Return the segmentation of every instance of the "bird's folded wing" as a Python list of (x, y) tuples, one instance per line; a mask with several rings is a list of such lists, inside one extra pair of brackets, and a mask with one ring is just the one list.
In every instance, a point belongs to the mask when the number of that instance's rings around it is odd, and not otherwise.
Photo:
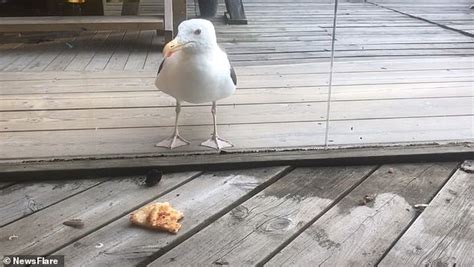
[(232, 65), (230, 65), (230, 75), (232, 80), (235, 86), (236, 84), (237, 86), (237, 79), (235, 71)]
[(158, 75), (161, 71), (164, 65), (164, 63), (166, 59), (167, 58), (163, 58), (163, 59), (159, 67), (157, 74)]

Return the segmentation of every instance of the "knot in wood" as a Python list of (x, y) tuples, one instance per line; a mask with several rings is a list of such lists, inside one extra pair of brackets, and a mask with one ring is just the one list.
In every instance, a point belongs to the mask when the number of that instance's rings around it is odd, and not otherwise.
[(231, 216), (235, 218), (241, 220), (248, 216), (249, 212), (248, 208), (244, 207), (246, 206), (239, 205), (231, 211)]
[(35, 200), (33, 199), (28, 199), (27, 202), (27, 207), (30, 211), (35, 212), (39, 209), (39, 208)]
[(267, 232), (286, 231), (289, 229), (292, 222), (291, 219), (282, 217), (276, 217), (269, 220), (263, 224), (259, 227), (261, 231)]

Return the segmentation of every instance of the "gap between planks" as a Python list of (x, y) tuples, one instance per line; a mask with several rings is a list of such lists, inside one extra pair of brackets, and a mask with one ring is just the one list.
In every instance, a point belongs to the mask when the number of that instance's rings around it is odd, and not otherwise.
[[(268, 186), (290, 171), (290, 167), (277, 167), (273, 168), (243, 170), (237, 171), (208, 172), (169, 193), (149, 201), (169, 201), (176, 208), (185, 214), (182, 229), (175, 235), (153, 232), (153, 236), (145, 229), (130, 226), (128, 214), (107, 225), (75, 243), (71, 243), (53, 254), (66, 254), (70, 256), (66, 260), (68, 264), (79, 265), (87, 264), (93, 258), (93, 264), (109, 264), (113, 262), (130, 265), (135, 264), (148, 254), (160, 249), (164, 249), (186, 239), (234, 207)], [(99, 240), (105, 245), (99, 249), (93, 246)], [(121, 255), (128, 255), (125, 260)], [(208, 194), (201, 194), (204, 190)]]
[[(369, 264), (374, 265), (400, 234), (419, 214), (412, 206), (416, 204), (429, 202), (439, 189), (449, 178), (458, 163), (450, 163), (402, 164), (386, 165), (379, 169), (351, 192), (334, 207), (321, 217), (284, 248), (263, 261), (259, 265), (266, 263), (270, 266), (279, 265), (293, 265), (312, 266), (320, 264), (343, 266), (352, 264), (359, 265)], [(372, 196), (373, 200), (363, 204), (358, 203), (366, 196)]]
[(473, 195), (474, 186), (473, 181), (474, 175), (459, 168), (441, 189), (428, 206), (412, 225), (394, 245), (378, 265), (380, 266), (440, 264), (464, 266), (472, 266), (474, 263), (474, 258), (471, 252), (474, 248), (472, 240), (473, 236), (473, 232), (469, 229), (473, 219), (473, 206), (474, 202)]
[[(292, 238), (329, 210), (341, 199), (361, 183), (378, 168), (374, 166), (364, 166), (354, 167), (345, 167), (298, 168), (260, 192), (260, 193), (238, 206), (204, 229), (166, 254), (160, 253), (156, 254), (149, 260), (141, 263), (148, 263), (154, 258), (159, 258), (148, 266), (158, 266), (170, 264), (187, 265), (191, 263), (201, 265), (217, 264), (226, 262), (232, 265), (255, 265), (263, 257), (284, 244), (291, 242)], [(287, 226), (279, 228), (280, 224)], [(192, 251), (188, 250), (193, 247)]]
[[(0, 248), (1, 255), (6, 255), (18, 253), (43, 255), (48, 254), (61, 247), (98, 229), (146, 203), (152, 199), (168, 193), (186, 183), (199, 176), (200, 172), (189, 172), (185, 173), (166, 174), (158, 187), (145, 187), (142, 177), (138, 176), (123, 178), (119, 180), (109, 180), (55, 204), (29, 216), (18, 220), (0, 229), (0, 242), (4, 243)], [(74, 218), (81, 218), (85, 223), (85, 228), (79, 230), (64, 226), (61, 222)], [(7, 240), (8, 235), (16, 234), (20, 237), (13, 242)]]

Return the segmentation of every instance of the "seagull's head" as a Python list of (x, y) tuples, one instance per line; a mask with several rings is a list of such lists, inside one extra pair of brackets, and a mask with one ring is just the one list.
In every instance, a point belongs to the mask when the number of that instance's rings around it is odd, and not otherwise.
[(182, 22), (178, 28), (178, 33), (175, 39), (166, 44), (163, 50), (164, 57), (169, 57), (174, 53), (181, 50), (187, 53), (201, 53), (207, 51), (216, 47), (217, 45), (215, 30), (213, 25), (210, 21), (203, 19), (191, 19)]

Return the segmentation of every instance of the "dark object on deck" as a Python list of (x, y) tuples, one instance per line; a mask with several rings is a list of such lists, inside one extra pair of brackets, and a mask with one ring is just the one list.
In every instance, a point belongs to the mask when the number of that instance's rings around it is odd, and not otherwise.
[(227, 11), (224, 16), (227, 24), (248, 24), (243, 5), (242, 0), (225, 0), (226, 7)]
[(215, 16), (217, 12), (218, 2), (217, 0), (198, 0), (200, 15), (203, 17), (213, 17)]
[(161, 180), (163, 174), (162, 171), (156, 169), (152, 169), (147, 173), (145, 182), (146, 186), (150, 187), (155, 185), (159, 183)]
[(71, 227), (80, 229), (84, 227), (84, 222), (80, 219), (73, 219), (63, 222), (63, 225), (69, 226)]

